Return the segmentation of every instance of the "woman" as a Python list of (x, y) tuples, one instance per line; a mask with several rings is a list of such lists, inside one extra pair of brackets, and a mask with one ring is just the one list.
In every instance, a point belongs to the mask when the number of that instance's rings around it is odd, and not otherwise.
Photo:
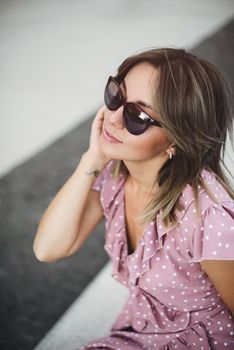
[(217, 68), (210, 63), (182, 49), (163, 48), (144, 51), (128, 58), (121, 64), (115, 77), (109, 77), (104, 94), (105, 106), (101, 107), (93, 121), (89, 146), (75, 171), (55, 197), (41, 219), (34, 243), (34, 251), (38, 259), (44, 261), (54, 261), (77, 252), (97, 224), (104, 216), (106, 221), (106, 238), (104, 247), (112, 260), (113, 266), (112, 276), (129, 289), (129, 298), (111, 329), (111, 335), (88, 344), (83, 349), (203, 349), (234, 349), (234, 324), (233, 320), (234, 306), (234, 223), (234, 194), (222, 169), (225, 143), (228, 131), (232, 136), (232, 122), (230, 108), (230, 91), (227, 83)]

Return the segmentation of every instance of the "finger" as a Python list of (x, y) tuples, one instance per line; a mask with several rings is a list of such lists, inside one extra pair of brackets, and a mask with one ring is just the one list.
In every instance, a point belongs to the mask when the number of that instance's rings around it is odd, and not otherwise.
[(104, 117), (104, 113), (106, 109), (106, 106), (105, 105), (103, 106), (98, 110), (97, 115), (98, 118), (103, 118)]
[(93, 121), (93, 124), (97, 125), (96, 124), (100, 125), (98, 124), (103, 123), (105, 113), (106, 107), (104, 106), (102, 106), (98, 111)]

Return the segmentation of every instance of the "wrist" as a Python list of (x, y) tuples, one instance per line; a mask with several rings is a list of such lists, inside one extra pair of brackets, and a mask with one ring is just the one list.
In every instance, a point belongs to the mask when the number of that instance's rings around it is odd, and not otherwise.
[(85, 152), (84, 152), (82, 156), (82, 162), (86, 163), (85, 164), (85, 173), (88, 175), (94, 175), (96, 178), (99, 174), (103, 169), (107, 163), (108, 161), (102, 158), (97, 158), (97, 156), (93, 155), (89, 150)]

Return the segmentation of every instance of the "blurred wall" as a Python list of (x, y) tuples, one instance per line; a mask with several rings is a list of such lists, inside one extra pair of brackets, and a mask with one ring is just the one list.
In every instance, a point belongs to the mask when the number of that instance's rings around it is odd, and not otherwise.
[(24, 0), (0, 0), (0, 118), (0, 176), (5, 174), (18, 165), (29, 158), (85, 119), (103, 103), (103, 90), (107, 77), (114, 72), (123, 59), (134, 52), (154, 46), (179, 46), (190, 48), (231, 18), (234, 13), (233, 0), (222, 0), (172, 1), (134, 0), (81, 0), (77, 1), (67, 0), (30, 1)]

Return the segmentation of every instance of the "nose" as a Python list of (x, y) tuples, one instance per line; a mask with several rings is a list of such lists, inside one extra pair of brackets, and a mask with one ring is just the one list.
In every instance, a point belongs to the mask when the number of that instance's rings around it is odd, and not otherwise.
[(123, 106), (121, 106), (115, 111), (111, 111), (109, 116), (109, 120), (111, 124), (115, 127), (119, 129), (123, 129), (124, 128), (123, 119)]

